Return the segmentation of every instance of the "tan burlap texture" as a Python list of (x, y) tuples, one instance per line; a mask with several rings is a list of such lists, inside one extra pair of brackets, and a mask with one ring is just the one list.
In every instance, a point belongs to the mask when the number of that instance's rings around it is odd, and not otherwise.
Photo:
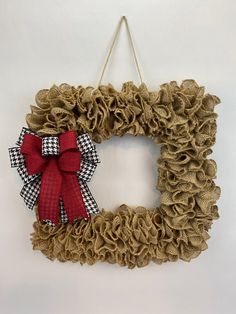
[(51, 260), (68, 261), (93, 264), (97, 261), (116, 263), (132, 268), (136, 266), (143, 267), (151, 261), (160, 264), (167, 261), (175, 261), (179, 259), (189, 261), (207, 248), (208, 232), (214, 219), (218, 219), (218, 210), (216, 202), (220, 195), (220, 188), (216, 186), (213, 180), (216, 176), (216, 162), (208, 157), (212, 152), (211, 148), (215, 142), (217, 115), (214, 111), (214, 106), (220, 102), (218, 97), (205, 93), (203, 87), (198, 86), (194, 80), (184, 80), (180, 86), (174, 81), (161, 85), (159, 90), (150, 92), (144, 83), (137, 87), (131, 82), (124, 83), (122, 88), (119, 92), (110, 85), (103, 85), (98, 88), (80, 86), (76, 87), (64, 84), (39, 91), (36, 97), (36, 106), (31, 107), (31, 112), (26, 118), (29, 128), (42, 136), (47, 135), (56, 135), (67, 130), (75, 130), (79, 133), (87, 132), (95, 142), (100, 143), (114, 136), (123, 136), (127, 134), (151, 137), (155, 143), (161, 145), (161, 155), (157, 162), (158, 175), (157, 182), (157, 188), (161, 194), (161, 205), (157, 204), (155, 208), (149, 209), (142, 207), (133, 208), (123, 204), (113, 212), (102, 209), (100, 214), (92, 216), (89, 221), (82, 220), (73, 224), (60, 224), (54, 228), (37, 220), (34, 224), (34, 231), (31, 238), (34, 250), (39, 250)]

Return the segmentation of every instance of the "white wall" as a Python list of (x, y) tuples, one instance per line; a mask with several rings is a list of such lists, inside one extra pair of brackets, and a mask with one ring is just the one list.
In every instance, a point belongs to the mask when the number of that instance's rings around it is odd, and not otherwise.
[[(0, 129), (1, 133), (0, 178), (0, 197), (1, 201), (0, 220), (0, 250), (1, 254), (0, 275), (0, 310), (2, 314), (62, 314), (66, 313), (97, 314), (159, 313), (166, 314), (230, 314), (236, 312), (234, 300), (235, 292), (235, 273), (236, 208), (234, 191), (236, 158), (235, 139), (236, 87), (236, 18), (236, 2), (232, 0), (103, 0), (97, 1), (75, 0), (23, 0), (0, 0)], [(153, 90), (166, 81), (194, 78), (210, 92), (219, 96), (223, 103), (216, 108), (219, 115), (217, 140), (212, 157), (218, 162), (218, 183), (222, 189), (222, 195), (218, 204), (221, 217), (214, 225), (210, 233), (209, 249), (190, 263), (178, 262), (157, 266), (153, 264), (142, 269), (129, 270), (115, 265), (99, 264), (92, 267), (66, 263), (50, 262), (41, 253), (32, 251), (29, 237), (34, 219), (33, 214), (26, 209), (19, 194), (22, 184), (15, 170), (10, 169), (7, 148), (12, 146), (20, 129), (25, 123), (24, 118), (34, 100), (34, 96), (39, 89), (62, 83), (92, 85), (96, 84), (115, 27), (120, 16), (124, 14), (128, 16), (145, 82)], [(153, 143), (144, 140), (114, 139), (98, 147), (104, 164), (98, 169), (91, 186), (100, 206), (112, 209), (125, 201), (131, 205), (151, 205), (158, 201), (158, 193), (153, 192), (155, 159), (159, 152)], [(119, 89), (122, 82), (130, 80), (138, 83), (129, 48), (126, 34), (123, 29), (104, 82), (111, 82)], [(126, 194), (123, 185), (125, 180), (130, 187), (143, 180), (146, 184), (137, 185), (132, 194)], [(129, 164), (128, 171), (122, 173), (122, 158)], [(99, 191), (99, 181), (109, 182)], [(104, 189), (109, 189), (109, 193), (104, 193)], [(148, 191), (143, 196), (141, 190)]]

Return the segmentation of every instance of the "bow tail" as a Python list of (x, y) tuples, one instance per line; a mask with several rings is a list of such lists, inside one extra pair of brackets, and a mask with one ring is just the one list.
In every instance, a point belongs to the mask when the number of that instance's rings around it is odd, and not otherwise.
[(31, 181), (24, 185), (20, 193), (20, 194), (27, 206), (30, 210), (33, 210), (33, 208), (36, 203), (40, 190), (40, 176), (38, 176), (32, 181)]
[(69, 222), (69, 223), (73, 223), (74, 220), (78, 218), (88, 218), (89, 216), (86, 210), (79, 184), (77, 177), (75, 173), (69, 173), (64, 172), (63, 175), (62, 186), (61, 193), (64, 205)]
[(62, 177), (57, 165), (57, 161), (52, 157), (49, 162), (45, 170), (42, 175), (40, 191), (39, 197), (38, 208), (39, 219), (42, 221), (49, 220), (55, 224), (59, 223), (58, 222), (59, 216), (59, 205), (62, 183)]
[(79, 179), (79, 182), (82, 194), (86, 209), (89, 214), (99, 214), (100, 212), (100, 211), (96, 202), (93, 196), (92, 195), (91, 191), (90, 191), (88, 186), (87, 183), (82, 180)]

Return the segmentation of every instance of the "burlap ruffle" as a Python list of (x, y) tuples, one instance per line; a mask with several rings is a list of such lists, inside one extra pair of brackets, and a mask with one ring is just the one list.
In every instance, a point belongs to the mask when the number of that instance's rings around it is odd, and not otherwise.
[(158, 173), (157, 187), (161, 193), (161, 202), (160, 206), (150, 210), (143, 208), (132, 209), (123, 204), (114, 213), (103, 210), (101, 214), (92, 217), (89, 222), (84, 221), (78, 222), (73, 225), (59, 225), (54, 228), (36, 221), (34, 225), (34, 232), (31, 237), (34, 249), (41, 250), (48, 258), (53, 259), (76, 261), (92, 264), (98, 261), (104, 261), (126, 265), (131, 268), (135, 266), (145, 266), (151, 261), (158, 263), (180, 259), (188, 261), (207, 248), (208, 231), (214, 219), (218, 218), (218, 209), (215, 204), (220, 195), (220, 188), (216, 186), (213, 180), (216, 176), (216, 162), (206, 157), (212, 152), (211, 148), (215, 142), (217, 113), (214, 113), (214, 106), (220, 102), (218, 97), (204, 93), (204, 88), (198, 86), (194, 80), (185, 80), (179, 87), (175, 81), (162, 85), (159, 91), (149, 92), (144, 83), (137, 87), (131, 82), (125, 83), (120, 91), (115, 90), (112, 85), (102, 86), (97, 89), (90, 87), (74, 87), (64, 84), (40, 91), (36, 97), (37, 106), (32, 106), (32, 113), (27, 115), (27, 121), (29, 128), (41, 135), (57, 134), (69, 130), (75, 130), (89, 133), (95, 142), (99, 143), (114, 136), (121, 136), (128, 134), (150, 136), (156, 143), (161, 144), (161, 156), (158, 160)]

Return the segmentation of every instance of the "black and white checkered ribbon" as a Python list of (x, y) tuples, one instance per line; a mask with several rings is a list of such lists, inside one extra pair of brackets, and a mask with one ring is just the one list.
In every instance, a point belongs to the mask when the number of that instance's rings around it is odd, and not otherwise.
[[(90, 181), (99, 162), (99, 158), (97, 154), (96, 147), (92, 142), (88, 134), (85, 133), (77, 136), (77, 143), (78, 149), (81, 153), (81, 162), (80, 169), (77, 173), (77, 176), (86, 210), (88, 214), (97, 214), (100, 212), (98, 206), (89, 189), (86, 183)], [(23, 198), (28, 208), (32, 210), (37, 201), (40, 192), (41, 174), (29, 175), (26, 168), (24, 157), (21, 153), (20, 150), (25, 134), (31, 134), (35, 136), (39, 136), (27, 128), (23, 127), (19, 137), (16, 143), (17, 147), (9, 148), (9, 151), (11, 167), (17, 167), (17, 170), (24, 183), (23, 187), (20, 194)], [(54, 136), (42, 137), (42, 156), (59, 155), (60, 150), (58, 137)], [(62, 199), (60, 199), (60, 214), (62, 223), (67, 223), (68, 219), (65, 208), (64, 208)], [(50, 225), (54, 224), (50, 221), (46, 221)]]

